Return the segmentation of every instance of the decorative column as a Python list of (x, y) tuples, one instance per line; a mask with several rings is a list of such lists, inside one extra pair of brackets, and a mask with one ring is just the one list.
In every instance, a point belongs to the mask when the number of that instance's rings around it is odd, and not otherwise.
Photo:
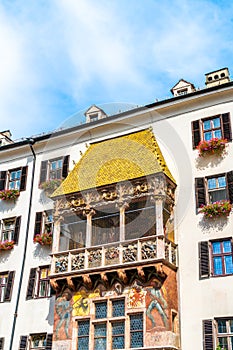
[(120, 242), (124, 241), (125, 239), (125, 210), (128, 206), (128, 203), (126, 202), (124, 203), (119, 204), (120, 220)]
[(63, 208), (62, 204), (62, 200), (56, 200), (55, 205), (53, 216), (54, 220), (53, 231), (53, 237), (52, 252), (53, 254), (57, 252), (59, 252), (60, 231), (60, 226), (61, 222), (63, 219), (63, 217), (60, 212), (60, 209)]
[(156, 196), (154, 197), (155, 203), (155, 208), (156, 214), (155, 212), (156, 218), (156, 231), (157, 243), (156, 241), (157, 247), (157, 258), (165, 258), (165, 238), (163, 224), (163, 204), (165, 199), (164, 196)]
[(88, 206), (85, 207), (83, 211), (83, 215), (86, 216), (87, 220), (86, 231), (86, 246), (87, 248), (91, 246), (92, 228), (92, 217), (95, 213), (95, 210), (91, 208)]

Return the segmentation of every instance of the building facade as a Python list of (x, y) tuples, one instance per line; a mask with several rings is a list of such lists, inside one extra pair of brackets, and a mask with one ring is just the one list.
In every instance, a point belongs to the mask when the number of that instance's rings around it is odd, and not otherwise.
[(228, 68), (206, 74), (206, 89), (196, 90), (193, 84), (181, 79), (172, 89), (172, 98), (111, 116), (95, 105), (86, 111), (86, 123), (48, 134), (13, 142), (9, 131), (0, 132), (0, 221), (0, 313), (0, 349), (106, 350), (117, 349), (233, 349), (233, 302), (231, 296), (233, 278), (232, 245), (233, 224), (231, 210), (233, 199), (232, 135), (231, 131), (233, 108), (233, 84), (230, 80)]

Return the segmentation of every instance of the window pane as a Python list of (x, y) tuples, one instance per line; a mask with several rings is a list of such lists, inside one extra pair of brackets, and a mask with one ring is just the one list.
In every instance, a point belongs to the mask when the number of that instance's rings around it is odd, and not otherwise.
[(218, 333), (226, 333), (226, 320), (218, 320)]
[(207, 141), (211, 140), (212, 138), (212, 133), (210, 132), (205, 132), (204, 135), (204, 140)]
[(212, 242), (213, 255), (214, 254), (220, 254), (221, 252), (221, 242)]
[(214, 138), (216, 138), (220, 139), (222, 137), (222, 133), (220, 129), (218, 130), (216, 130), (212, 133), (214, 134)]
[(229, 320), (230, 332), (233, 333), (233, 320)]
[(95, 336), (94, 343), (94, 350), (105, 350), (106, 348), (106, 324), (96, 324), (94, 327), (94, 338)]
[(130, 346), (133, 348), (138, 348), (143, 346), (143, 315), (141, 314), (137, 314), (135, 315), (131, 315), (130, 318)]
[(96, 303), (95, 306), (95, 310), (96, 314), (95, 315), (96, 319), (106, 318), (107, 316), (107, 303), (103, 302), (99, 302), (101, 303)]
[(225, 176), (221, 176), (223, 177), (220, 177), (216, 180), (218, 180), (218, 186), (221, 187), (226, 187), (226, 180)]
[(222, 265), (222, 258), (220, 257), (215, 257), (213, 258), (214, 266), (214, 273), (215, 275), (219, 275), (223, 274)]
[(203, 124), (204, 130), (208, 130), (211, 129), (211, 121), (209, 120), (206, 121), (205, 120)]
[(210, 178), (212, 179), (208, 179), (208, 189), (215, 189), (217, 187), (216, 184), (216, 178)]
[(88, 350), (89, 348), (89, 334), (90, 326), (89, 321), (82, 321), (78, 322), (78, 350)]
[(210, 200), (211, 203), (215, 203), (214, 202), (223, 200), (227, 199), (227, 196), (226, 189), (221, 189), (223, 190), (218, 190), (209, 192)]
[(116, 300), (112, 302), (112, 317), (117, 317), (126, 315), (125, 314), (125, 305), (124, 300)]
[(224, 257), (225, 263), (225, 267), (227, 275), (228, 274), (232, 274), (233, 272), (233, 266), (232, 257), (231, 255), (229, 256), (230, 255)]
[(212, 120), (213, 124), (213, 127), (216, 128), (220, 127), (220, 118), (219, 117)]
[(89, 335), (89, 321), (81, 321), (79, 322), (78, 323), (78, 336)]
[(219, 338), (219, 343), (221, 347), (225, 350), (229, 349), (228, 348), (227, 337), (223, 337)]
[(112, 348), (115, 349), (124, 349), (124, 340), (125, 326), (124, 322), (117, 322), (112, 324)]
[(229, 241), (223, 241), (223, 252), (226, 253), (230, 253), (231, 251), (231, 242)]

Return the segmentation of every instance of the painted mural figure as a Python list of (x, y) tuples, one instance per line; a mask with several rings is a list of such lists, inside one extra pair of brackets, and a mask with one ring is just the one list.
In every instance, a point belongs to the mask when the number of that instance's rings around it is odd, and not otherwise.
[(57, 299), (55, 307), (59, 320), (56, 327), (56, 337), (58, 340), (58, 335), (59, 331), (64, 324), (64, 328), (65, 332), (67, 338), (69, 338), (69, 333), (68, 335), (70, 320), (70, 315), (72, 310), (72, 306), (70, 302), (70, 301), (72, 297), (69, 292), (65, 291), (64, 291), (62, 295)]
[(155, 308), (158, 311), (163, 321), (165, 327), (166, 325), (167, 327), (167, 316), (165, 310), (167, 307), (167, 303), (162, 294), (160, 290), (155, 288), (151, 288), (149, 291), (150, 295), (152, 299), (147, 309), (146, 313), (148, 317), (151, 321), (152, 322), (152, 326), (155, 327), (156, 326), (154, 318), (152, 314), (152, 312)]

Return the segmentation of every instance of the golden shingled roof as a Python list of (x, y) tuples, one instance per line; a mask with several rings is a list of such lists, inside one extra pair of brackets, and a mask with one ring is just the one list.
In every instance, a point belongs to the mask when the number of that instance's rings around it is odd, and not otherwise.
[(59, 187), (52, 195), (51, 197), (59, 196), (102, 186), (145, 176), (160, 172), (164, 173), (173, 181), (175, 181), (168, 168), (155, 138), (151, 130), (147, 129), (142, 131), (137, 132), (91, 144), (80, 160)]

